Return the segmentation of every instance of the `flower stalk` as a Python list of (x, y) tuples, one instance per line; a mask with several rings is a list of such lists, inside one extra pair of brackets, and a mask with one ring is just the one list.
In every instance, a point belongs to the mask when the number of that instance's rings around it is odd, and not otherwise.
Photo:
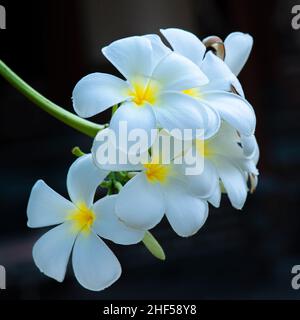
[(59, 106), (54, 103), (42, 95), (34, 89), (29, 85), (15, 73), (0, 59), (0, 75), (5, 79), (15, 88), (27, 98), (37, 106), (57, 119), (80, 132), (85, 134), (91, 137), (95, 137), (97, 133), (105, 127), (104, 125), (99, 125), (87, 120), (83, 119)]

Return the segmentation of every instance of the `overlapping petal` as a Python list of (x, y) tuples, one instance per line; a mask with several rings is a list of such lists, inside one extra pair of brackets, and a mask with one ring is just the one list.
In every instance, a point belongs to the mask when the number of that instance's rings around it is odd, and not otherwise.
[(116, 212), (119, 218), (131, 227), (146, 230), (150, 229), (159, 223), (163, 216), (165, 211), (164, 199), (160, 185), (156, 183), (149, 183), (144, 173), (139, 173), (126, 184), (119, 194), (116, 203)]
[(72, 263), (75, 275), (79, 283), (86, 288), (93, 291), (99, 291), (105, 289), (116, 281), (117, 281), (121, 274), (121, 266), (118, 260), (111, 250), (107, 246), (98, 236), (93, 233), (87, 236), (81, 233), (76, 240), (73, 251), (72, 258)]
[(208, 198), (208, 202), (212, 204), (214, 207), (219, 208), (221, 199), (221, 194), (220, 185), (218, 185), (215, 189), (212, 195)]
[(93, 206), (93, 210), (97, 217), (95, 222), (93, 226), (93, 230), (100, 236), (104, 238), (112, 241), (119, 244), (127, 245), (134, 244), (139, 242), (143, 239), (144, 235), (144, 231), (138, 229), (134, 229), (127, 226), (116, 216), (115, 211), (115, 207), (117, 198), (117, 194), (112, 196), (108, 196), (97, 201)]
[(114, 105), (124, 101), (128, 98), (129, 87), (127, 82), (117, 77), (108, 74), (100, 73), (93, 73), (82, 78), (76, 85), (73, 91), (72, 97), (74, 110), (80, 116), (84, 118), (90, 117), (95, 115), (101, 112)]
[(203, 58), (206, 51), (206, 48), (202, 42), (195, 35), (190, 32), (181, 29), (173, 28), (167, 29), (160, 29), (161, 32), (171, 45), (174, 50), (175, 51), (186, 57), (192, 61), (196, 64), (200, 64)]
[(152, 62), (154, 67), (166, 56), (170, 54), (172, 52), (170, 48), (169, 48), (162, 42), (160, 37), (158, 35), (154, 34), (147, 34), (149, 35), (145, 35), (145, 36), (151, 43), (153, 54), (152, 58)]
[(254, 111), (252, 107), (246, 100), (239, 96), (228, 92), (218, 91), (207, 91), (204, 95), (205, 101), (212, 107), (218, 111), (222, 119), (226, 121), (235, 128), (242, 134), (248, 136), (253, 134), (255, 129), (256, 123), (256, 119)]
[[(135, 156), (134, 154), (132, 155), (117, 148), (117, 140), (114, 131), (109, 128), (105, 128), (98, 133), (93, 142), (93, 145), (91, 151), (94, 162), (100, 169), (110, 171), (134, 171), (141, 170), (143, 167), (141, 163), (140, 164), (139, 159), (137, 156), (134, 160), (131, 156)], [(145, 156), (149, 154), (147, 149), (146, 154)], [(135, 154), (138, 155), (139, 153)]]
[[(156, 115), (157, 120), (160, 126), (169, 131), (176, 129), (180, 130), (187, 129), (192, 129), (194, 139), (196, 136), (196, 129), (206, 129), (208, 121), (208, 116), (206, 108), (201, 105), (197, 100), (187, 95), (181, 93), (173, 92), (164, 93), (160, 98), (159, 104), (153, 109)], [(215, 127), (214, 130), (218, 130)], [(217, 127), (217, 120), (216, 125)]]
[(190, 194), (186, 191), (186, 186), (183, 184), (177, 182), (170, 184), (165, 192), (164, 192), (166, 204), (166, 214), (167, 218), (175, 232), (182, 237), (186, 237), (190, 236), (194, 234), (202, 227), (206, 220), (208, 215), (208, 207), (207, 202), (200, 199)]
[(232, 163), (222, 156), (218, 156), (216, 160), (218, 173), (225, 188), (231, 203), (233, 207), (237, 209), (241, 209), (246, 201), (247, 193), (247, 188), (245, 176), (243, 172), (237, 167)]
[(91, 206), (93, 202), (96, 189), (104, 179), (109, 173), (108, 171), (102, 170), (95, 165), (91, 154), (83, 156), (79, 158), (73, 163), (69, 169), (67, 177), (67, 187), (69, 195), (73, 203), (76, 204), (85, 203), (87, 207)]
[(66, 222), (52, 229), (43, 235), (36, 243), (33, 248), (33, 258), (35, 263), (42, 273), (61, 282), (64, 280), (65, 275), (69, 259), (73, 245), (77, 236), (77, 234), (71, 231), (71, 226), (69, 222)]
[(120, 106), (114, 114), (112, 118), (110, 123), (110, 127), (115, 134), (117, 139), (115, 147), (126, 153), (128, 152), (130, 148), (137, 141), (130, 141), (130, 135), (134, 136), (134, 131), (138, 133), (139, 132), (145, 134), (146, 140), (144, 144), (140, 144), (140, 152), (146, 151), (151, 145), (151, 135), (156, 128), (157, 127), (155, 114), (151, 106), (147, 104), (143, 106), (139, 106), (132, 102), (126, 102)]
[(175, 90), (179, 91), (200, 86), (208, 83), (208, 79), (204, 73), (199, 69), (197, 65), (190, 60), (174, 52), (172, 52), (164, 58), (158, 63), (153, 72), (150, 78), (159, 82), (162, 86), (164, 90)]
[(209, 80), (209, 83), (202, 89), (203, 91), (212, 90), (216, 90), (231, 91), (232, 85), (242, 97), (244, 97), (244, 93), (241, 85), (239, 81), (226, 64), (221, 59), (211, 52), (207, 52), (200, 66), (201, 70), (205, 73)]
[[(193, 193), (202, 198), (207, 198), (211, 197), (214, 193), (219, 183), (218, 173), (217, 172), (215, 167), (209, 160), (201, 159), (200, 158), (199, 163), (203, 163), (203, 170), (200, 174), (194, 175), (187, 175), (186, 178), (188, 184), (191, 189), (192, 193)], [(200, 157), (199, 155), (196, 156)]]

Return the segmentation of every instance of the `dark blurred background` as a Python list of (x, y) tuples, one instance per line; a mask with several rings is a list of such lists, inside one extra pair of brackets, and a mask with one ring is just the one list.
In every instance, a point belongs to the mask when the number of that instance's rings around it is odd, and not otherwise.
[[(35, 88), (52, 100), (70, 110), (72, 89), (81, 77), (94, 71), (117, 72), (100, 54), (100, 48), (119, 38), (136, 34), (157, 33), (159, 28), (178, 27), (194, 32), (201, 38), (214, 34), (224, 38), (229, 32), (238, 31), (250, 33), (254, 38), (254, 47), (249, 60), (240, 76), (247, 97), (257, 111), (257, 137), (261, 150), (259, 186), (255, 194), (250, 195), (242, 212), (233, 209), (225, 196), (220, 209), (211, 208), (208, 221), (198, 234), (188, 239), (178, 238), (165, 221), (155, 229), (154, 233), (165, 248), (168, 260), (161, 262), (152, 257), (141, 244), (127, 247), (110, 245), (122, 263), (123, 275), (117, 283), (103, 292), (93, 293), (81, 288), (69, 270), (65, 282), (60, 284), (42, 275), (34, 265), (31, 254), (33, 244), (45, 230), (31, 230), (26, 227), (26, 206), (31, 188), (37, 179), (42, 178), (59, 193), (66, 195), (65, 179), (68, 168), (74, 159), (70, 151), (76, 144), (88, 153), (92, 140), (62, 124), (36, 107), (0, 78), (1, 141), (0, 220), (0, 265), (5, 265), (7, 272), (7, 290), (0, 290), (0, 299), (164, 299), (299, 299), (300, 292), (291, 288), (291, 267), (300, 263), (299, 170), (300, 154), (299, 135), (300, 97), (299, 91), (300, 69), (300, 32), (291, 28), (291, 9), (296, 1), (285, 0), (271, 1), (138, 0), (116, 1), (107, 0), (65, 1), (54, 0), (34, 1), (0, 1), (7, 11), (7, 30), (0, 30), (0, 58)], [(101, 123), (108, 120), (109, 112), (92, 119)]]

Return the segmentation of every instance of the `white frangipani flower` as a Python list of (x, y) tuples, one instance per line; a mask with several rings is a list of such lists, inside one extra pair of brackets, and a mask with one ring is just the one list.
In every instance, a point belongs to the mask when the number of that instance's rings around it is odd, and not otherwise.
[[(174, 51), (186, 57), (192, 61), (205, 73), (209, 80), (208, 83), (200, 86), (190, 87), (185, 93), (196, 98), (200, 103), (205, 103), (217, 111), (222, 119), (238, 130), (241, 135), (250, 136), (254, 133), (256, 123), (256, 119), (254, 111), (251, 105), (242, 97), (243, 93), (242, 88), (238, 80), (223, 61), (211, 52), (206, 52), (206, 47), (194, 34), (180, 29), (170, 28), (171, 29), (160, 30), (171, 45)], [(237, 91), (241, 92), (241, 96), (229, 92), (233, 84)]]
[(186, 89), (198, 87), (209, 83), (206, 75), (191, 61), (183, 56), (173, 52), (163, 44), (157, 35), (130, 37), (115, 41), (108, 46), (102, 49), (103, 54), (120, 72), (126, 80), (108, 74), (100, 73), (90, 74), (79, 81), (73, 90), (73, 105), (76, 112), (82, 117), (90, 117), (114, 105), (122, 103), (111, 119), (110, 127), (118, 135), (120, 121), (127, 121), (128, 131), (132, 129), (143, 129), (150, 135), (150, 131), (158, 127), (168, 130), (177, 129), (196, 129), (200, 127), (207, 131), (207, 135), (213, 135), (217, 130), (219, 125), (218, 116), (215, 111), (205, 104), (200, 104), (193, 98), (183, 93)]
[(204, 161), (204, 169), (201, 174), (189, 177), (190, 186), (195, 194), (203, 196), (210, 185), (213, 189), (213, 194), (207, 198), (214, 206), (219, 207), (221, 196), (221, 188), (224, 188), (233, 206), (238, 209), (242, 208), (246, 200), (248, 188), (247, 183), (248, 175), (252, 175), (253, 180), (258, 174), (256, 167), (258, 159), (258, 147), (256, 143), (255, 153), (250, 157), (246, 157), (241, 146), (241, 140), (236, 130), (227, 123), (223, 121), (219, 132), (212, 138), (205, 140), (195, 140), (190, 146), (196, 150), (196, 155)]
[(104, 289), (116, 281), (121, 276), (121, 265), (113, 253), (99, 237), (107, 239), (119, 244), (127, 245), (137, 243), (144, 238), (144, 232), (126, 226), (115, 215), (116, 196), (107, 196), (93, 203), (94, 195), (97, 188), (109, 172), (101, 170), (94, 165), (91, 155), (85, 155), (76, 160), (70, 167), (67, 178), (67, 188), (71, 201), (64, 198), (54, 191), (41, 180), (37, 181), (32, 190), (27, 210), (29, 227), (36, 228), (58, 225), (43, 235), (33, 247), (33, 258), (38, 267), (44, 274), (61, 282), (65, 276), (68, 262), (72, 251), (72, 263), (75, 275), (80, 284), (87, 289), (97, 291)]
[(165, 214), (173, 229), (179, 235), (185, 237), (193, 235), (202, 227), (206, 220), (208, 215), (208, 206), (207, 201), (201, 199), (190, 191), (188, 178), (184, 174), (183, 165), (174, 163), (174, 159), (170, 159), (170, 154), (164, 148), (160, 148), (159, 142), (161, 137), (166, 132), (160, 132), (152, 146), (150, 159), (147, 163), (142, 156), (140, 164), (131, 165), (129, 162), (125, 165), (119, 164), (108, 164), (103, 165), (97, 162), (97, 150), (102, 142), (95, 142), (92, 151), (96, 164), (101, 168), (112, 171), (134, 171), (134, 177), (129, 180), (123, 187), (119, 193), (116, 202), (116, 215), (129, 226), (140, 229), (147, 230), (156, 226), (161, 220)]

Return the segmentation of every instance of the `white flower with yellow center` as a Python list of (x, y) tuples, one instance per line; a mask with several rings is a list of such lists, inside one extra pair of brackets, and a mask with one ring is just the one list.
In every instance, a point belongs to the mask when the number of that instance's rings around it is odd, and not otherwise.
[(115, 208), (116, 196), (107, 196), (93, 203), (94, 196), (96, 189), (108, 173), (99, 169), (94, 164), (90, 154), (79, 158), (70, 167), (67, 178), (67, 189), (72, 202), (64, 198), (49, 187), (41, 180), (37, 181), (32, 190), (27, 210), (29, 227), (34, 228), (58, 225), (43, 235), (33, 247), (33, 258), (40, 271), (60, 282), (64, 279), (69, 259), (72, 251), (72, 263), (75, 275), (80, 284), (87, 289), (97, 291), (104, 289), (112, 284), (120, 277), (121, 269), (119, 261), (99, 236), (119, 244), (127, 245), (137, 243), (144, 238), (144, 232), (126, 226), (115, 216)]
[(129, 163), (125, 165), (119, 164), (111, 164), (107, 163), (103, 165), (97, 162), (97, 150), (99, 143), (94, 144), (92, 151), (95, 161), (100, 168), (104, 168), (111, 171), (134, 171), (134, 175), (123, 187), (119, 193), (116, 202), (116, 215), (129, 226), (139, 229), (146, 230), (151, 229), (159, 223), (165, 214), (172, 227), (177, 234), (184, 237), (190, 236), (194, 234), (202, 227), (206, 220), (208, 213), (208, 206), (207, 201), (201, 199), (193, 194), (190, 189), (184, 173), (183, 165), (174, 163), (174, 158), (170, 158), (169, 150), (160, 147), (159, 143), (161, 134), (166, 134), (161, 132), (157, 137), (151, 149), (151, 156), (148, 162), (141, 157), (141, 163), (133, 165)]
[(250, 136), (254, 133), (256, 122), (255, 114), (251, 105), (241, 96), (230, 93), (232, 84), (239, 92), (243, 92), (241, 86), (238, 80), (225, 63), (210, 51), (206, 52), (206, 47), (194, 34), (180, 29), (170, 28), (171, 29), (160, 30), (171, 45), (174, 51), (184, 56), (193, 62), (205, 73), (209, 80), (209, 83), (199, 86), (191, 87), (183, 92), (194, 97), (201, 103), (205, 103), (218, 112), (221, 118), (227, 122), (238, 131), (241, 135)]
[(128, 132), (133, 129), (144, 129), (150, 137), (150, 132), (158, 127), (171, 131), (173, 129), (192, 129), (203, 128), (210, 136), (217, 131), (219, 124), (219, 118), (215, 111), (205, 104), (199, 104), (195, 99), (183, 93), (184, 90), (205, 85), (208, 81), (206, 75), (190, 60), (172, 51), (163, 44), (158, 36), (150, 35), (146, 36), (135, 36), (115, 41), (108, 46), (102, 49), (104, 55), (119, 71), (127, 80), (103, 73), (96, 73), (88, 75), (79, 81), (73, 90), (73, 105), (76, 112), (82, 117), (90, 117), (116, 104), (121, 104), (111, 119), (110, 128), (118, 135), (120, 121), (126, 121), (128, 128)]
[(259, 155), (257, 143), (255, 153), (250, 157), (246, 157), (241, 146), (241, 141), (240, 137), (235, 129), (223, 121), (219, 132), (212, 138), (205, 140), (195, 140), (190, 146), (195, 149), (197, 155), (204, 163), (204, 167), (203, 171), (200, 175), (190, 176), (189, 181), (190, 186), (194, 193), (207, 198), (214, 206), (218, 207), (221, 199), (221, 190), (224, 189), (228, 196), (233, 206), (238, 209), (242, 208), (246, 200), (248, 189), (247, 183), (248, 175), (250, 176), (251, 189), (256, 186), (256, 178), (258, 174), (256, 167)]

